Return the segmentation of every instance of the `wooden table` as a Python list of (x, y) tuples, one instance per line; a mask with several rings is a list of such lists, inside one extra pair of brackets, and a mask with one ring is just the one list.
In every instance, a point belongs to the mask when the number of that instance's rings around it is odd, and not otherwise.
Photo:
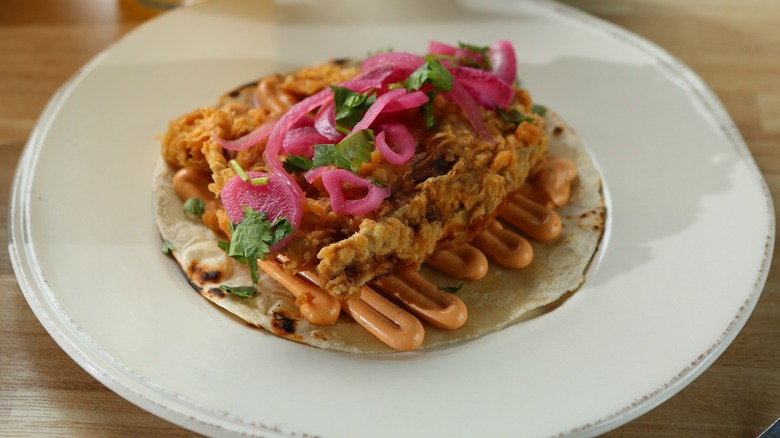
[[(780, 1), (771, 0), (569, 0), (565, 1), (637, 33), (662, 46), (691, 67), (712, 87), (737, 123), (773, 193), (775, 205), (780, 205)], [(119, 397), (87, 374), (57, 346), (31, 312), (19, 288), (6, 251), (0, 257), (0, 436), (189, 436), (193, 434), (148, 413)], [(55, 91), (83, 64), (149, 16), (112, 0), (4, 0), (0, 6), (0, 197), (2, 229), (6, 227), (8, 198), (16, 162), (41, 110)], [(776, 251), (766, 288), (744, 330), (710, 369), (675, 397), (647, 414), (609, 434), (613, 436), (688, 436), (755, 437), (780, 414), (780, 259)], [(0, 233), (3, 248), (7, 243), (7, 233)]]

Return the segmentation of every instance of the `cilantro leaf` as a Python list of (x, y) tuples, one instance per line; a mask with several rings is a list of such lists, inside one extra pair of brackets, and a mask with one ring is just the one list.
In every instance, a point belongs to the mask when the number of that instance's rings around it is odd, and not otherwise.
[(481, 46), (460, 42), (458, 42), (458, 44), (459, 48), (484, 55), (488, 52), (489, 48), (488, 46)]
[(264, 260), (272, 246), (295, 231), (288, 220), (284, 218), (277, 219), (273, 224), (269, 222), (265, 213), (257, 211), (245, 206), (243, 220), (237, 224), (229, 224), (231, 238), (231, 242), (219, 242), (218, 246), (227, 252), (229, 256), (240, 262), (248, 265), (253, 283), (256, 284), (259, 280), (257, 260)]
[(462, 281), (459, 285), (455, 286), (451, 286), (441, 287), (440, 290), (441, 290), (448, 293), (456, 293), (465, 285)]
[(272, 245), (277, 243), (286, 237), (295, 233), (295, 230), (290, 222), (286, 218), (280, 217), (271, 224), (274, 234), (273, 241)]
[(283, 163), (284, 168), (288, 173), (303, 172), (307, 171), (313, 168), (313, 164), (312, 160), (302, 155), (294, 155), (288, 154), (286, 159)]
[[(481, 46), (459, 42), (459, 48), (481, 55), (482, 59), (481, 63), (476, 62), (476, 67), (489, 71), (491, 70), (491, 65), (490, 60), (487, 54), (490, 48), (487, 46)], [(461, 60), (467, 64), (475, 63), (475, 61), (468, 59)]]
[(496, 106), (496, 111), (499, 116), (504, 122), (513, 124), (518, 125), (523, 122), (535, 123), (535, 119), (531, 117), (527, 117), (515, 109), (510, 109), (509, 111), (505, 111), (497, 107)]
[(351, 136), (334, 145), (330, 144), (321, 144), (315, 145), (315, 150), (313, 160), (313, 168), (331, 165), (355, 172), (359, 171), (362, 164), (371, 160), (371, 154), (374, 149), (374, 134), (372, 130), (368, 129), (364, 129), (356, 132)]
[(547, 113), (547, 109), (544, 105), (534, 104), (532, 107), (532, 112), (540, 116), (545, 117), (546, 113)]
[(344, 87), (332, 85), (331, 88), (334, 93), (335, 119), (337, 127), (343, 128), (348, 130), (354, 127), (363, 117), (368, 109), (376, 100), (376, 93), (372, 90), (365, 93), (359, 93)]
[(170, 254), (177, 249), (174, 246), (169, 240), (165, 239), (162, 243), (162, 247), (161, 249), (164, 255), (165, 254)]
[(191, 214), (199, 218), (204, 214), (205, 210), (205, 204), (204, 199), (192, 197), (194, 198), (189, 198), (184, 202), (183, 207), (184, 212)]
[(418, 90), (426, 84), (430, 84), (436, 91), (445, 92), (452, 90), (452, 75), (442, 64), (436, 57), (428, 55), (425, 63), (410, 75), (406, 82), (408, 91)]
[(256, 296), (257, 291), (254, 286), (236, 286), (220, 285), (218, 288), (227, 293), (232, 294), (240, 298), (248, 298)]

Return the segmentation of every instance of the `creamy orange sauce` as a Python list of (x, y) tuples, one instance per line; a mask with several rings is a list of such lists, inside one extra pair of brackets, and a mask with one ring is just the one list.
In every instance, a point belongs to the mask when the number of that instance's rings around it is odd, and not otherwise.
[(297, 100), (280, 88), (282, 78), (278, 76), (269, 76), (258, 83), (254, 91), (254, 95), (259, 107), (267, 109), (274, 113), (281, 114), (287, 112), (296, 102)]
[(296, 302), (299, 306), (302, 315), (313, 324), (320, 325), (327, 325), (334, 324), (339, 317), (341, 306), (340, 302), (334, 297), (326, 292), (318, 286), (311, 284), (304, 280), (286, 272), (283, 267), (275, 262), (258, 260), (258, 266), (267, 274), (279, 283), (292, 294), (296, 297)]
[(410, 270), (406, 270), (377, 280), (375, 283), (384, 293), (399, 300), (414, 313), (438, 328), (450, 330), (461, 327), (466, 321), (468, 313), (466, 306), (461, 299), (454, 295), (440, 290), (437, 286), (428, 281), (417, 272)]
[(454, 278), (472, 281), (478, 280), (484, 277), (488, 270), (488, 261), (484, 253), (470, 244), (464, 244), (448, 249), (437, 250), (426, 259), (425, 263), (438, 269)]
[[(360, 299), (344, 301), (339, 301), (319, 287), (320, 279), (316, 274), (310, 271), (299, 272), (297, 276), (289, 274), (276, 262), (257, 261), (259, 266), (297, 298), (295, 303), (299, 304), (301, 313), (311, 322), (318, 325), (328, 325), (336, 322), (342, 308), (363, 327), (383, 342), (395, 349), (405, 351), (416, 349), (424, 340), (424, 327), (415, 317), (367, 287), (363, 288)], [(276, 260), (284, 260), (278, 256)]]
[(571, 190), (571, 182), (577, 177), (577, 169), (575, 164), (569, 160), (558, 157), (548, 156), (533, 168), (521, 190), (524, 196), (548, 207), (561, 207), (569, 202)]
[[(259, 268), (294, 295), (302, 315), (314, 325), (328, 325), (336, 322), (342, 310), (381, 341), (398, 351), (409, 351), (418, 348), (424, 340), (424, 329), (419, 319), (369, 287), (364, 287), (358, 300), (339, 301), (319, 287), (319, 278), (312, 272), (304, 271), (292, 276), (274, 261), (258, 261)], [(499, 216), (533, 239), (544, 243), (557, 237), (561, 230), (561, 220), (552, 208), (567, 204), (570, 196), (570, 185), (576, 176), (576, 167), (570, 161), (555, 157), (548, 157), (533, 169), (521, 191), (512, 195)], [(456, 278), (471, 281), (484, 277), (488, 270), (488, 258), (507, 268), (518, 269), (526, 267), (533, 259), (533, 248), (524, 237), (505, 228), (495, 219), (471, 243), (437, 251), (426, 259), (426, 263)], [(451, 330), (460, 327), (466, 322), (468, 311), (462, 300), (455, 295), (444, 292), (416, 272), (406, 270), (378, 280), (374, 283), (384, 294), (397, 300), (418, 316), (438, 328)], [(212, 230), (220, 230), (216, 213), (221, 205), (208, 189), (211, 179), (210, 174), (196, 170), (184, 168), (174, 174), (173, 189), (181, 199), (200, 198), (206, 202), (206, 212), (201, 219)], [(271, 79), (259, 84), (255, 92), (257, 99), (264, 101), (264, 106), (284, 112), (292, 104)], [(277, 256), (277, 261), (282, 262), (284, 257)]]
[(393, 348), (400, 351), (409, 351), (414, 350), (420, 346), (424, 339), (424, 329), (420, 321), (414, 316), (397, 306), (369, 287), (363, 287), (359, 299), (342, 301), (342, 308), (353, 317), (353, 319), (381, 341)]
[(210, 174), (198, 170), (184, 167), (176, 172), (172, 180), (172, 187), (177, 196), (184, 201), (190, 198), (198, 198), (203, 200), (205, 204), (205, 211), (201, 219), (206, 226), (215, 231), (221, 234), (217, 215), (220, 205), (212, 193), (207, 189), (212, 180)]
[(494, 261), (505, 267), (512, 269), (521, 269), (529, 265), (533, 257), (533, 249), (529, 242), (521, 236), (509, 230), (504, 229), (499, 222), (494, 220), (489, 224), (488, 228), (477, 236), (472, 243)]
[(519, 193), (516, 193), (510, 197), (509, 201), (499, 215), (503, 219), (516, 227), (533, 239), (542, 242), (547, 242), (553, 239), (559, 235), (561, 230), (561, 222), (560, 218), (554, 210), (531, 200)]

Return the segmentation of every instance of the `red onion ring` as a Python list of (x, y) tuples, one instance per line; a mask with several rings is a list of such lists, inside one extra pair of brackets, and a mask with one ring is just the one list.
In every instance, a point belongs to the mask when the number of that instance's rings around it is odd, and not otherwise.
[(485, 124), (476, 102), (459, 81), (453, 78), (452, 87), (451, 91), (442, 94), (455, 101), (463, 110), (473, 127), (476, 133), (485, 139), (492, 142), (495, 141), (492, 135), (488, 132)]
[(475, 68), (465, 67), (450, 70), (454, 77), (457, 79), (482, 106), (491, 109), (497, 106), (503, 108), (510, 104), (514, 96), (514, 90), (511, 86), (495, 75), (489, 72)]
[(517, 77), (517, 62), (515, 52), (512, 44), (506, 40), (502, 40), (491, 45), (487, 53), (491, 66), (491, 71), (501, 80), (510, 85), (516, 81)]
[[(330, 196), (332, 210), (339, 214), (346, 214), (356, 216), (363, 215), (372, 211), (378, 207), (382, 202), (386, 198), (390, 195), (390, 189), (386, 187), (380, 187), (368, 180), (360, 177), (349, 171), (337, 168), (324, 171), (321, 175), (323, 185)], [(347, 199), (344, 193), (344, 184), (346, 184), (367, 189), (367, 193), (363, 198), (355, 199)]]
[(238, 151), (250, 148), (260, 143), (268, 137), (278, 119), (274, 118), (260, 125), (249, 133), (237, 139), (231, 140), (226, 140), (213, 134), (213, 139), (224, 149), (234, 151)]
[(305, 126), (303, 127), (293, 128), (286, 133), (281, 150), (282, 154), (302, 155), (308, 158), (312, 158), (314, 154), (314, 145), (317, 144), (329, 143), (330, 140), (324, 136), (312, 126)]
[[(402, 123), (389, 123), (382, 126), (382, 130), (376, 135), (374, 143), (376, 149), (380, 151), (384, 159), (391, 164), (398, 165), (406, 163), (415, 153), (415, 140), (411, 132)], [(390, 143), (395, 149), (391, 148)]]

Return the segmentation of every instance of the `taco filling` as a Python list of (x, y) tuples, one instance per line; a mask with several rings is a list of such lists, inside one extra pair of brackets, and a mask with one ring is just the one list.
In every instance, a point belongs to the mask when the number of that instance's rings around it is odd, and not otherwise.
[(411, 350), (473, 337), (506, 326), (528, 311), (547, 304), (579, 286), (601, 236), (604, 212), (598, 177), (578, 138), (553, 112), (533, 103), (528, 91), (517, 86), (515, 52), (510, 42), (502, 41), (487, 47), (432, 42), (425, 57), (403, 52), (380, 52), (360, 62), (331, 62), (285, 75), (272, 75), (224, 95), (217, 103), (172, 120), (162, 142), (162, 158), (155, 180), (156, 213), (161, 234), (192, 284), (204, 296), (247, 321), (288, 338), (325, 348), (352, 351)]

